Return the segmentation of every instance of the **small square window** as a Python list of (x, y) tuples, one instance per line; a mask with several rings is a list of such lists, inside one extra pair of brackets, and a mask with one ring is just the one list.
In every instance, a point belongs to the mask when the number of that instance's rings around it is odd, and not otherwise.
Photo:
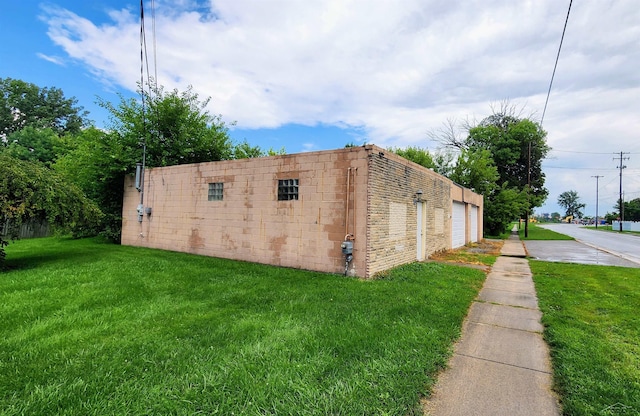
[(278, 180), (278, 201), (294, 200), (298, 200), (298, 179), (286, 179), (284, 180)]
[(223, 200), (223, 197), (224, 183), (218, 182), (220, 183), (209, 183), (208, 194), (208, 201), (218, 201)]

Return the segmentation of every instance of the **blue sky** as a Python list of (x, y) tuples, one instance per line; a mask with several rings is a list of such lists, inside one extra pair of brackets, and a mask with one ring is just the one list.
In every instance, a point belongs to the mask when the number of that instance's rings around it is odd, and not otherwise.
[[(190, 84), (201, 97), (211, 97), (210, 111), (232, 124), (231, 137), (265, 148), (285, 148), (288, 153), (339, 148), (348, 143), (371, 143), (384, 147), (420, 146), (437, 152), (440, 144), (428, 138), (448, 121), (481, 120), (506, 98), (525, 115), (540, 118), (570, 1), (451, 0), (176, 0), (155, 2), (156, 70), (161, 86), (183, 90)], [(544, 123), (553, 150), (544, 165), (550, 197), (538, 212), (561, 211), (556, 202), (559, 193), (575, 189), (587, 205), (586, 214), (595, 214), (596, 174), (599, 178), (599, 214), (610, 211), (617, 198), (619, 181), (615, 152), (628, 152), (624, 174), (625, 200), (640, 197), (640, 10), (634, 0), (584, 0), (574, 2)], [(119, 0), (72, 1), (68, 0), (4, 2), (0, 19), (0, 75), (63, 90), (66, 96), (75, 96), (98, 126), (104, 126), (107, 114), (95, 104), (96, 96), (117, 103), (118, 93), (131, 97), (140, 78), (139, 2)], [(148, 53), (153, 54), (152, 20), (146, 20)], [(146, 2), (146, 17), (151, 17), (151, 3)]]

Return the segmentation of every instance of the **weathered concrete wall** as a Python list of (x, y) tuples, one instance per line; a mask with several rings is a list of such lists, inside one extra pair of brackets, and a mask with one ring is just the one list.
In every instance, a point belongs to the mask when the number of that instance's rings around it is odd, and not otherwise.
[[(151, 169), (147, 169), (145, 176), (145, 206), (151, 207), (153, 213), (138, 223), (136, 210), (140, 197), (130, 178), (125, 185), (122, 244), (149, 247), (319, 271), (344, 273), (344, 259), (340, 245), (347, 233), (354, 236), (354, 257), (350, 273), (364, 277), (366, 237), (366, 158), (362, 147), (348, 149), (251, 159), (193, 164)], [(299, 200), (277, 201), (278, 179), (299, 179)], [(224, 183), (223, 201), (208, 201), (208, 183)], [(347, 220), (347, 194), (349, 198), (349, 217)]]

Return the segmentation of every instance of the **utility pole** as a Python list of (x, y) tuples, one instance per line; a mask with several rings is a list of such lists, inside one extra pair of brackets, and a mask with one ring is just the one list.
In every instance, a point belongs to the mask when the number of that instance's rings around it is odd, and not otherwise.
[(605, 176), (599, 175), (591, 176), (591, 177), (596, 178), (596, 207), (595, 226), (597, 230), (598, 224), (598, 202), (599, 198), (598, 197), (598, 179)]
[(528, 238), (529, 213), (531, 209), (530, 193), (531, 185), (531, 138), (528, 145), (528, 171), (527, 194), (527, 209), (525, 217), (526, 222), (525, 223), (525, 238)]
[(624, 220), (624, 205), (623, 201), (622, 182), (622, 175), (623, 169), (627, 167), (623, 164), (623, 160), (628, 160), (630, 157), (623, 157), (624, 154), (628, 154), (628, 152), (622, 152), (621, 150), (619, 158), (614, 158), (614, 160), (619, 159), (619, 166), (616, 167), (620, 169), (619, 178), (620, 176), (619, 184), (620, 182), (619, 191), (619, 197), (620, 215), (619, 232), (622, 232), (622, 224)]

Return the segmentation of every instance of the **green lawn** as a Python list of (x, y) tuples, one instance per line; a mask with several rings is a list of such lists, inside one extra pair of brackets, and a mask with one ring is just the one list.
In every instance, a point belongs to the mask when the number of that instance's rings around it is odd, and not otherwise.
[(524, 224), (523, 223), (518, 231), (521, 240), (575, 240), (572, 237), (549, 230), (538, 226), (534, 223), (530, 223), (528, 229), (528, 236), (529, 237), (525, 238)]
[(461, 323), (485, 276), (478, 270), (432, 263), (407, 265), (394, 270), (375, 282), (325, 274), (103, 243), (95, 239), (79, 240), (49, 238), (14, 242), (7, 247), (9, 271), (0, 274), (0, 415), (144, 415), (153, 414), (288, 415), (420, 415), (419, 399), (427, 393), (450, 356), (453, 342), (459, 335)]
[(560, 394), (565, 415), (640, 415), (640, 269), (530, 261), (545, 325), (545, 337), (551, 348), (556, 388)]

